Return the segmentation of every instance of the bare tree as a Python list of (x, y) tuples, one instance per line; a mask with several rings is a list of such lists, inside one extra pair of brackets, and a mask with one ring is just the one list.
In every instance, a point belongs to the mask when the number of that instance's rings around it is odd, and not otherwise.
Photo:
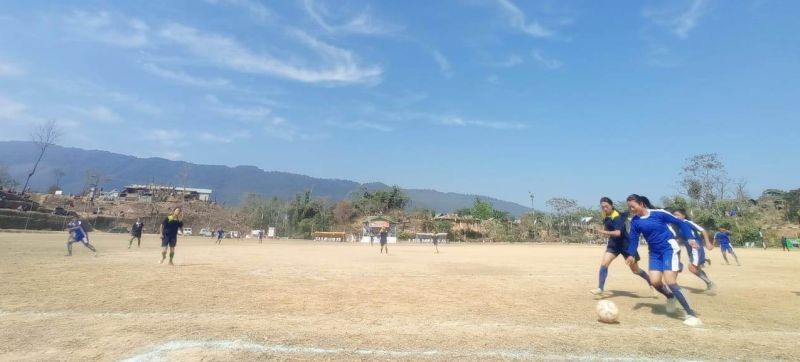
[(717, 154), (700, 154), (687, 159), (681, 174), (682, 178), (681, 183), (684, 189), (685, 194), (694, 200), (700, 201), (706, 208), (710, 207), (716, 202), (723, 199), (728, 192), (727, 187), (730, 183), (725, 167)]
[(39, 152), (38, 157), (32, 169), (28, 175), (22, 190), (23, 195), (26, 193), (30, 180), (37, 170), (38, 165), (41, 161), (46, 151), (50, 146), (55, 145), (61, 136), (61, 132), (53, 119), (38, 126), (31, 135), (31, 139), (35, 144)]
[(750, 195), (747, 191), (747, 181), (743, 179), (740, 179), (734, 183), (735, 188), (736, 198), (739, 201), (744, 201), (750, 199)]

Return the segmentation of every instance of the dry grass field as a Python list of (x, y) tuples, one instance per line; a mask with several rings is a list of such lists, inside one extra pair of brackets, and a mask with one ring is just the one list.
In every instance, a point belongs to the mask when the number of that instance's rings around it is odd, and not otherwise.
[(434, 254), (430, 245), (391, 244), (389, 255), (379, 255), (377, 246), (286, 240), (264, 242), (226, 240), (218, 247), (208, 238), (188, 237), (179, 239), (175, 266), (159, 265), (160, 251), (156, 236), (145, 236), (142, 248), (127, 249), (126, 235), (92, 233), (91, 238), (101, 252), (97, 258), (77, 243), (73, 257), (64, 257), (66, 233), (0, 233), (0, 360), (129, 360), (138, 361), (161, 360), (453, 360), (800, 360), (800, 252), (783, 253), (775, 250), (738, 249), (742, 267), (722, 265), (718, 248), (709, 253), (714, 263), (706, 272), (719, 286), (718, 296), (703, 295), (703, 282), (686, 272), (678, 279), (705, 324), (701, 329), (683, 326), (681, 316), (665, 315), (663, 297), (652, 298), (647, 287), (618, 260), (612, 264), (606, 289), (620, 310), (620, 324), (599, 324), (594, 311), (595, 301), (587, 291), (595, 286), (603, 246), (474, 244), (442, 245), (440, 254)]

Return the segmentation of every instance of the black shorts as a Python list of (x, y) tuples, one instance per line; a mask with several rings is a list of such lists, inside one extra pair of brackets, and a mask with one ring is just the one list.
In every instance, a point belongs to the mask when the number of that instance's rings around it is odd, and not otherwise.
[(380, 240), (380, 245), (382, 245), (382, 246), (387, 244), (387, 240), (382, 240), (384, 239)]
[[(611, 243), (607, 246), (606, 252), (613, 254), (616, 256), (618, 255), (622, 255), (624, 259), (627, 259), (631, 255), (627, 253), (627, 247), (620, 247)], [(640, 261), (640, 257), (637, 252), (633, 256), (637, 262)]]
[(166, 236), (162, 237), (162, 247), (166, 247), (168, 246), (173, 248), (176, 246), (177, 240), (177, 236), (171, 237)]

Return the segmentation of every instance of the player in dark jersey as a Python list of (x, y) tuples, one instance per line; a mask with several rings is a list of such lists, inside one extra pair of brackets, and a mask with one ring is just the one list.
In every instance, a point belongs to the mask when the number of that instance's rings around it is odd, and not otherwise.
[(388, 234), (389, 234), (388, 230), (385, 227), (381, 229), (379, 236), (380, 243), (381, 249), (380, 251), (382, 254), (385, 249), (387, 256), (388, 254)]
[[(598, 288), (590, 290), (590, 293), (597, 296), (602, 296), (608, 272), (608, 267), (612, 261), (621, 254), (625, 260), (630, 256), (627, 251), (628, 242), (625, 221), (626, 217), (617, 211), (614, 206), (613, 201), (607, 197), (600, 198), (600, 207), (605, 217), (603, 221), (603, 229), (598, 231), (602, 235), (608, 238), (607, 248), (602, 259), (599, 274), (599, 281)], [(629, 266), (632, 272), (645, 280), (651, 289), (651, 293), (656, 293), (653, 289), (647, 272), (639, 268), (638, 263), (640, 259), (638, 253), (633, 256), (637, 262)]]
[(182, 209), (178, 207), (174, 209), (173, 213), (167, 216), (163, 221), (161, 225), (160, 231), (162, 243), (162, 255), (161, 264), (166, 260), (167, 250), (169, 247), (169, 265), (173, 265), (174, 252), (177, 242), (177, 235), (182, 233), (183, 226), (182, 217)]
[(137, 222), (133, 224), (131, 228), (131, 239), (130, 239), (128, 248), (130, 249), (132, 245), (133, 240), (137, 238), (137, 247), (140, 247), (142, 234), (144, 225), (141, 221), (142, 220), (137, 218)]

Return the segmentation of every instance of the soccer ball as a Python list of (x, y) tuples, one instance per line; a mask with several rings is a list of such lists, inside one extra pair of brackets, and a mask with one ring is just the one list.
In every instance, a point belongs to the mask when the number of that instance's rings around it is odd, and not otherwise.
[(596, 306), (596, 310), (598, 317), (599, 321), (606, 323), (616, 323), (618, 320), (618, 308), (614, 303), (609, 300), (599, 300)]

